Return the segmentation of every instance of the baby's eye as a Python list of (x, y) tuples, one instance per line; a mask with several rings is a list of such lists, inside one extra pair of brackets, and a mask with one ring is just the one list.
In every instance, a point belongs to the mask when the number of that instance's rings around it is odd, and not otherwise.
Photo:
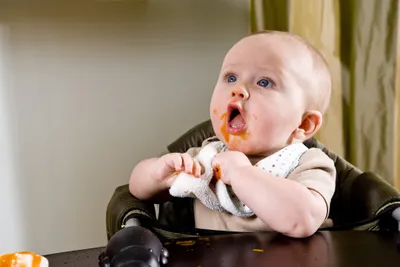
[(261, 79), (261, 80), (257, 82), (257, 86), (258, 85), (262, 87), (269, 88), (267, 87), (272, 87), (272, 85), (271, 81), (270, 81), (266, 79)]
[(229, 83), (233, 83), (237, 81), (237, 77), (233, 75), (228, 75), (227, 78), (227, 82)]

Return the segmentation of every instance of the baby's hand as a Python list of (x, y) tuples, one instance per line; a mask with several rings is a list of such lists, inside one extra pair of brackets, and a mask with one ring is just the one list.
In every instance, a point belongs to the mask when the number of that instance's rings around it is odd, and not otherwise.
[(226, 184), (230, 184), (230, 174), (234, 172), (236, 168), (244, 167), (247, 166), (251, 166), (251, 162), (249, 160), (246, 155), (241, 152), (237, 151), (225, 151), (227, 152), (222, 152), (215, 156), (212, 162), (212, 164), (214, 171), (214, 175), (216, 179), (220, 179)]
[(202, 169), (200, 164), (197, 160), (193, 159), (190, 155), (186, 153), (182, 154), (178, 153), (171, 153), (163, 156), (159, 158), (156, 162), (154, 178), (158, 181), (162, 183), (166, 183), (166, 187), (168, 188), (171, 186), (177, 172), (185, 172), (194, 175), (196, 178), (201, 176)]

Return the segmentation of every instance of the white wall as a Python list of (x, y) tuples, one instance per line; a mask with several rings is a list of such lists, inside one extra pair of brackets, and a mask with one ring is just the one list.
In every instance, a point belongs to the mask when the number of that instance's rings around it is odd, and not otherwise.
[(18, 250), (30, 250), (44, 254), (104, 245), (106, 241), (105, 226), (105, 212), (107, 204), (116, 186), (126, 183), (133, 166), (143, 158), (158, 154), (168, 144), (193, 125), (208, 118), (208, 103), (224, 54), (236, 40), (248, 32), (248, 3), (244, 0), (135, 0), (128, 1), (86, 0), (55, 0), (10, 1), (0, 0), (0, 221), (0, 253)]

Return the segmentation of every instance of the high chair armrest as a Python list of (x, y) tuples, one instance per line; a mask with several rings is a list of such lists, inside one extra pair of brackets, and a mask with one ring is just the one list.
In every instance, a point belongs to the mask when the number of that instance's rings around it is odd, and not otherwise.
[(117, 187), (112, 196), (108, 204), (106, 214), (106, 218), (107, 238), (109, 239), (118, 231), (123, 228), (128, 219), (136, 217), (139, 218), (143, 218), (143, 217), (155, 220), (156, 217), (155, 212), (155, 208), (153, 203), (142, 201), (134, 197), (129, 191), (129, 187), (128, 184)]
[(400, 207), (399, 207), (395, 209), (392, 213), (393, 218), (398, 221), (398, 229), (400, 232)]
[[(369, 218), (389, 209), (391, 207), (396, 207), (400, 202), (400, 193), (388, 183), (376, 174), (371, 172), (365, 172), (352, 181), (351, 185), (347, 186), (347, 190), (343, 189), (343, 201), (347, 202), (347, 205), (350, 205), (353, 218), (357, 221), (365, 218)], [(346, 190), (348, 194), (346, 197)]]
[(394, 210), (400, 207), (400, 193), (393, 187), (379, 176), (371, 172), (365, 172), (358, 175), (348, 175), (346, 179), (339, 180), (337, 186), (334, 198), (332, 201), (330, 217), (334, 222), (334, 228), (339, 229), (374, 230), (398, 230), (398, 220), (394, 219), (398, 211), (394, 212)]

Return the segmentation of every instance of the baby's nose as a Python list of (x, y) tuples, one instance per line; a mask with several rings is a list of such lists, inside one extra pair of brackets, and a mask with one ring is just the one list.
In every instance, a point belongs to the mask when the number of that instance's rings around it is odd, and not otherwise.
[(248, 91), (244, 88), (236, 88), (231, 91), (231, 97), (234, 98), (238, 98), (247, 99), (249, 98), (249, 94)]

